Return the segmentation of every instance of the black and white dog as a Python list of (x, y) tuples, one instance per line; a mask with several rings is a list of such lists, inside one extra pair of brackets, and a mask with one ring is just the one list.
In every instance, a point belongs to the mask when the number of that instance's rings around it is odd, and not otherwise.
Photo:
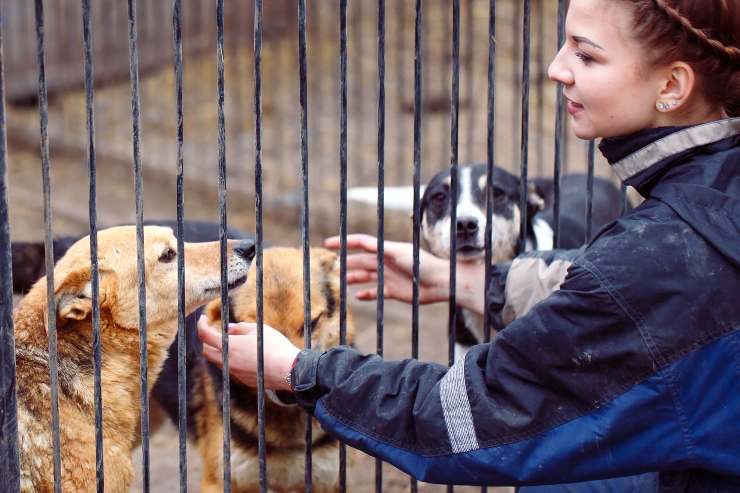
[[(520, 178), (499, 167), (494, 167), (493, 180), (492, 259), (494, 263), (510, 261), (521, 252), (519, 239), (522, 214), (526, 214), (527, 232), (525, 250), (549, 250), (554, 248), (554, 183), (552, 179), (536, 178), (528, 182), (527, 211), (520, 211)], [(461, 261), (482, 262), (485, 255), (486, 195), (487, 176), (485, 164), (460, 166), (458, 173), (458, 187), (455, 230), (457, 260)], [(420, 204), (422, 235), (430, 251), (438, 257), (450, 258), (451, 213), (451, 182), (450, 169), (435, 175), (426, 187)], [(572, 174), (561, 177), (559, 248), (577, 248), (586, 243), (587, 176), (582, 174)], [(592, 231), (595, 232), (620, 216), (621, 193), (609, 180), (594, 178), (592, 213)], [(469, 347), (483, 341), (483, 318), (459, 308), (456, 335), (456, 358), (463, 356)]]

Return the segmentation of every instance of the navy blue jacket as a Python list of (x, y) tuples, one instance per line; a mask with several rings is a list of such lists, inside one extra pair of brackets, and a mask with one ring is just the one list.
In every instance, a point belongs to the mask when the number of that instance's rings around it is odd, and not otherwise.
[(673, 491), (740, 491), (740, 121), (739, 117), (686, 128), (656, 129), (602, 142), (601, 149), (621, 179), (646, 197), (642, 205), (603, 229), (573, 263), (561, 288), (504, 329), (492, 343), (477, 346), (451, 368), (412, 360), (389, 362), (342, 346), (323, 353), (301, 351), (292, 375), (297, 398), (329, 431), (351, 445), (383, 459), (424, 481), (461, 484), (549, 484), (661, 471), (661, 487)]

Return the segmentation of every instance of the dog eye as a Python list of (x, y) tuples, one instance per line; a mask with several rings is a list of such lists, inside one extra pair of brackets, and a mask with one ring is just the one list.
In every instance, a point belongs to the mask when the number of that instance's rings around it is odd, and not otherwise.
[[(310, 322), (310, 330), (313, 334), (323, 314), (321, 314), (313, 318)], [(299, 331), (302, 335), (304, 332), (304, 325), (300, 325)]]
[(432, 196), (431, 200), (436, 204), (441, 204), (445, 202), (447, 198), (447, 194), (443, 192), (437, 192)]
[(158, 260), (161, 262), (166, 263), (172, 262), (176, 257), (177, 255), (176, 251), (171, 248), (166, 249), (161, 255)]

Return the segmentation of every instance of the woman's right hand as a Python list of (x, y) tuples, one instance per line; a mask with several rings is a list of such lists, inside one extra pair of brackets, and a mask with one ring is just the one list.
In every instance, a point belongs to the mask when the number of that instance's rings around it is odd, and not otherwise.
[[(384, 241), (384, 298), (412, 303), (413, 285), (413, 247), (411, 243)], [(377, 254), (378, 243), (377, 238), (362, 234), (347, 235), (347, 250), (361, 250), (361, 253), (352, 253), (347, 255), (347, 284), (376, 283), (378, 267)], [(420, 249), (419, 276), (419, 304), (426, 304), (449, 300), (449, 261), (438, 258), (425, 251)], [(377, 285), (371, 288), (359, 291), (355, 296), (361, 300), (373, 300), (377, 298)], [(340, 236), (336, 236), (325, 239), (324, 247), (335, 250), (340, 248)]]

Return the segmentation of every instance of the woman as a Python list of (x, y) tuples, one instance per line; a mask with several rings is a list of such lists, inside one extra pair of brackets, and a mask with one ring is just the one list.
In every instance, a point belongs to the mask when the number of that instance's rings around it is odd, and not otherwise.
[[(550, 79), (562, 83), (574, 132), (582, 139), (603, 138), (599, 147), (621, 179), (644, 195), (645, 203), (601, 232), (571, 265), (562, 287), (512, 323), (489, 344), (477, 346), (451, 368), (416, 361), (386, 362), (345, 347), (321, 354), (296, 348), (265, 327), (265, 386), (293, 390), (299, 403), (312, 412), (323, 426), (354, 446), (378, 456), (425, 481), (464, 484), (551, 484), (659, 472), (660, 489), (675, 491), (739, 491), (740, 485), (740, 245), (740, 8), (736, 0), (571, 0), (567, 18), (566, 41), (549, 68)], [(241, 324), (232, 329), (230, 362), (232, 374), (250, 385), (256, 383), (255, 328)], [(408, 248), (395, 244), (386, 250), (387, 296), (402, 299), (408, 294)], [(447, 298), (447, 281), (426, 263), (422, 277), (426, 302)], [(220, 334), (204, 323), (199, 324), (206, 357), (220, 362)], [(366, 265), (361, 254), (350, 258), (351, 282), (371, 281), (375, 265)], [(474, 280), (460, 300), (482, 313), (485, 303), (479, 281)], [(373, 250), (373, 241), (354, 237), (351, 244)], [(481, 278), (480, 273), (461, 273), (463, 279)], [(363, 297), (375, 297), (371, 289)]]

